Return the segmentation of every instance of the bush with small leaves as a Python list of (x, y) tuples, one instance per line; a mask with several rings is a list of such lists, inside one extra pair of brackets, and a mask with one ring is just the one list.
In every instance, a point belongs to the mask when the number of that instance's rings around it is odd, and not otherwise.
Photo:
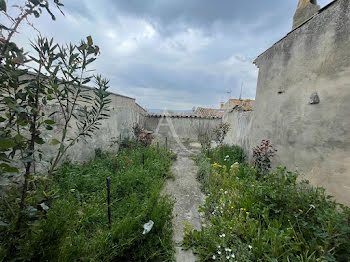
[(214, 129), (215, 139), (216, 142), (220, 145), (222, 145), (225, 138), (227, 134), (230, 129), (230, 124), (228, 123), (223, 123), (218, 126), (218, 127)]
[(261, 174), (264, 175), (268, 173), (271, 167), (271, 160), (275, 155), (277, 151), (273, 146), (269, 140), (262, 140), (261, 144), (257, 146), (253, 149), (253, 157), (254, 167), (258, 169)]
[[(203, 175), (198, 177), (205, 190), (207, 197), (204, 205), (199, 208), (205, 219), (203, 226), (199, 232), (187, 225), (185, 233), (184, 248), (193, 248), (201, 261), (324, 261), (349, 261), (350, 255), (350, 208), (336, 202), (326, 194), (325, 189), (310, 186), (307, 181), (298, 181), (298, 173), (290, 172), (285, 168), (280, 167), (274, 172), (264, 175), (262, 180), (257, 169), (242, 161), (237, 161), (241, 156), (235, 145), (230, 149), (218, 146), (217, 151), (205, 158), (205, 151), (198, 158), (201, 172), (211, 179), (203, 179)], [(208, 165), (212, 166), (208, 174)]]

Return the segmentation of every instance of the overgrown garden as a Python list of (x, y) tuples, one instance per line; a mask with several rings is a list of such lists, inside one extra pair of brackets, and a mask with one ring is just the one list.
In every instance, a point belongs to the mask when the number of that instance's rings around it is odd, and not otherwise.
[(298, 179), (299, 175), (280, 167), (272, 173), (270, 162), (276, 151), (268, 141), (264, 141), (254, 151), (254, 166), (250, 166), (247, 162), (242, 149), (236, 146), (229, 146), (223, 145), (209, 151), (203, 151), (196, 159), (199, 169), (198, 178), (207, 197), (205, 205), (199, 210), (205, 214), (206, 221), (200, 232), (193, 229), (187, 224), (184, 246), (188, 248), (192, 248), (202, 261), (345, 261), (350, 261), (350, 209), (336, 202), (326, 194), (323, 188), (312, 187), (307, 181)]
[(0, 0), (0, 15), (5, 18), (0, 25), (0, 173), (1, 179), (5, 178), (14, 183), (2, 189), (0, 199), (0, 261), (171, 261), (173, 256), (171, 220), (172, 203), (160, 194), (163, 183), (170, 175), (168, 170), (175, 156), (161, 148), (149, 147), (151, 140), (150, 136), (143, 137), (135, 136), (134, 141), (118, 141), (121, 149), (118, 153), (104, 153), (104, 149), (96, 150), (96, 159), (86, 164), (63, 163), (71, 148), (77, 143), (96, 135), (103, 120), (108, 122), (110, 101), (108, 90), (110, 82), (94, 71), (93, 64), (100, 54), (99, 46), (94, 43), (90, 35), (79, 43), (60, 44), (39, 34), (36, 40), (31, 43), (32, 51), (26, 50), (13, 40), (21, 25), (25, 24), (36, 29), (29, 19), (33, 17), (37, 18), (46, 12), (56, 21), (55, 13), (64, 14), (61, 0), (31, 0), (21, 1), (16, 5), (8, 5), (8, 1)]
[[(166, 197), (159, 195), (165, 180), (171, 176), (169, 169), (175, 156), (161, 148), (147, 147), (131, 141), (123, 141), (124, 148), (117, 153), (104, 153), (89, 163), (82, 165), (67, 163), (57, 171), (52, 179), (39, 179), (31, 178), (27, 195), (25, 214), (19, 237), (14, 239), (16, 213), (20, 212), (18, 202), (20, 194), (15, 187), (9, 189), (6, 197), (2, 197), (0, 204), (0, 219), (3, 223), (0, 227), (0, 261), (136, 261), (172, 261), (173, 256), (171, 219), (173, 203)], [(111, 226), (108, 222), (106, 178), (110, 178), (111, 214)], [(145, 230), (143, 226), (151, 221), (152, 227)]]

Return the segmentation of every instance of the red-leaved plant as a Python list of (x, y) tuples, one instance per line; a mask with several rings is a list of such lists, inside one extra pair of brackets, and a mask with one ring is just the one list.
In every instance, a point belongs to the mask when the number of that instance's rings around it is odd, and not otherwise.
[(143, 126), (137, 123), (134, 123), (133, 128), (133, 132), (134, 138), (137, 142), (141, 142), (144, 146), (149, 146), (151, 145), (154, 138), (152, 134), (146, 131)]
[(268, 173), (271, 167), (271, 160), (275, 155), (277, 151), (273, 146), (269, 140), (262, 140), (261, 144), (257, 146), (253, 149), (253, 155), (254, 167), (258, 169), (260, 173), (260, 174), (264, 175)]
[(141, 140), (141, 136), (144, 131), (144, 129), (140, 124), (136, 123), (134, 123), (133, 128), (132, 126), (134, 139), (138, 142), (142, 141)]

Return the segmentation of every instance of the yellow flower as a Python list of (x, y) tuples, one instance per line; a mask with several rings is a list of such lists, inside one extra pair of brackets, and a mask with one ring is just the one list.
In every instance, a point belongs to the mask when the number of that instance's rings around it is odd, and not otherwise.
[(299, 209), (299, 212), (303, 212), (303, 210), (301, 209)]
[(220, 203), (223, 203), (223, 200), (220, 200)]
[(249, 215), (249, 212), (246, 212), (247, 215)]
[(230, 230), (232, 230), (232, 227), (229, 227)]
[(231, 210), (232, 209), (235, 207), (231, 206)]

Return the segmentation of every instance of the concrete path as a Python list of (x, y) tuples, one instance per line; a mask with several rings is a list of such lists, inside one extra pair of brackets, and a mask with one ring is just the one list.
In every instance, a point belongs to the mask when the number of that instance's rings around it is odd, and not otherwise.
[(193, 225), (195, 229), (200, 230), (201, 225), (200, 218), (198, 211), (199, 206), (204, 203), (205, 198), (200, 189), (199, 183), (196, 179), (197, 167), (193, 160), (190, 159), (190, 153), (179, 148), (174, 148), (173, 150), (178, 156), (176, 161), (171, 168), (172, 173), (176, 179), (172, 180), (168, 180), (162, 193), (171, 196), (176, 201), (174, 206), (173, 215), (174, 215), (173, 222), (174, 233), (173, 238), (176, 250), (176, 262), (192, 262), (196, 261), (196, 258), (191, 251), (182, 250), (181, 246), (184, 236), (184, 222), (189, 222)]

